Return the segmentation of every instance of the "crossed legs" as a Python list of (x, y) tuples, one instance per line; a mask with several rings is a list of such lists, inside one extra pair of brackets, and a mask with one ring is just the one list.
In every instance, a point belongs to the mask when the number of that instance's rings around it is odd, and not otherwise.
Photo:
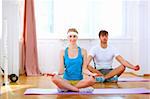
[(83, 88), (88, 87), (94, 84), (95, 84), (95, 79), (92, 77), (84, 79), (80, 81), (74, 86), (69, 83), (70, 82), (62, 78), (57, 75), (56, 75), (52, 77), (53, 84), (54, 82), (56, 84), (58, 88), (63, 89), (74, 91), (79, 91), (80, 88)]
[[(52, 77), (53, 84), (54, 82), (56, 84), (58, 88), (63, 89), (74, 91), (79, 91), (80, 88), (83, 88), (91, 86), (95, 84), (95, 79), (93, 77), (89, 77), (80, 81), (74, 86), (69, 83), (70, 82), (66, 80), (57, 75), (56, 75)], [(119, 77), (125, 70), (125, 67), (122, 65), (120, 65), (120, 66), (114, 69), (108, 73), (109, 74), (104, 75), (100, 72), (99, 71), (99, 75), (103, 76), (106, 80), (107, 79), (111, 78), (116, 75)], [(95, 73), (97, 72), (92, 72), (94, 71), (90, 70), (95, 68), (90, 68), (92, 67), (88, 68), (91, 72)]]
[(91, 72), (99, 74), (99, 75), (105, 77), (103, 78), (107, 79), (111, 78), (116, 75), (119, 77), (125, 70), (125, 66), (121, 65), (120, 66), (114, 69), (108, 73), (109, 74), (104, 75), (99, 71), (95, 69), (91, 66), (88, 66), (88, 68)]
[(125, 66), (121, 65), (120, 66), (114, 69), (104, 76), (105, 79), (108, 79), (116, 75), (119, 77), (125, 70)]

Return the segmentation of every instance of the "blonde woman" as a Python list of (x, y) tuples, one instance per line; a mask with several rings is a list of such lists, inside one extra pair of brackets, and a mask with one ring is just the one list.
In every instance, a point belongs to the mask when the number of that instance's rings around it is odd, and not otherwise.
[[(93, 76), (97, 76), (95, 74), (90, 72), (87, 68), (87, 61), (86, 63), (87, 57), (87, 51), (85, 49), (81, 48), (77, 45), (78, 35), (78, 31), (74, 28), (70, 28), (67, 33), (67, 37), (68, 41), (69, 44), (67, 48), (63, 50), (61, 50), (60, 55), (60, 68), (58, 74), (54, 73), (55, 74), (49, 74), (52, 75), (52, 80), (57, 86), (59, 91), (68, 91), (85, 92), (92, 92), (93, 90), (93, 88), (89, 86), (94, 85), (96, 81), (95, 80), (93, 77)], [(83, 79), (83, 73), (87, 74), (88, 75), (92, 75), (88, 77), (89, 78)], [(58, 75), (63, 75), (63, 78), (62, 78)]]

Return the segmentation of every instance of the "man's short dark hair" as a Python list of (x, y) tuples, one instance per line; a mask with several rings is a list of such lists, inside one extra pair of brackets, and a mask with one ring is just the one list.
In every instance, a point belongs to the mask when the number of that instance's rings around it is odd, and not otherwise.
[(108, 32), (105, 30), (101, 30), (99, 33), (99, 39), (101, 35), (108, 35)]

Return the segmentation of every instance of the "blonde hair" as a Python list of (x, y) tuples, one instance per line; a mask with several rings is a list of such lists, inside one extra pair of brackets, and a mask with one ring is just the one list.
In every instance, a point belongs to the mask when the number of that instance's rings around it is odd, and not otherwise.
[(78, 31), (74, 28), (69, 28), (67, 34), (70, 32), (76, 32), (78, 35)]

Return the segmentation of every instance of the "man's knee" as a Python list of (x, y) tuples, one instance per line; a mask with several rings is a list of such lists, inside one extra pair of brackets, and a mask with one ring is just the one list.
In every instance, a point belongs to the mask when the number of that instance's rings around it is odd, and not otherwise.
[(91, 68), (91, 66), (89, 65), (87, 67), (89, 71)]
[(121, 71), (125, 71), (126, 67), (123, 65), (121, 65), (120, 68)]
[(88, 65), (87, 68), (90, 72), (94, 72), (91, 70), (95, 69), (90, 65)]

